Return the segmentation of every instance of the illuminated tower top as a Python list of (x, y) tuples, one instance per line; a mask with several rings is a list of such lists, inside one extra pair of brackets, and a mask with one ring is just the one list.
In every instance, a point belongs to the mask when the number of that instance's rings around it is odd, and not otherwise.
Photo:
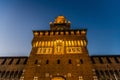
[(55, 22), (50, 22), (50, 29), (53, 30), (69, 30), (70, 28), (70, 21), (67, 21), (65, 17), (63, 16), (59, 16), (53, 21)]

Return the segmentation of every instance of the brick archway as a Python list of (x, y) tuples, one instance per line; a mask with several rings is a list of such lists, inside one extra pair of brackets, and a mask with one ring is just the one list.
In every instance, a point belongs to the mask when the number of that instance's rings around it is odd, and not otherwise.
[(65, 80), (65, 78), (61, 77), (55, 77), (50, 80)]

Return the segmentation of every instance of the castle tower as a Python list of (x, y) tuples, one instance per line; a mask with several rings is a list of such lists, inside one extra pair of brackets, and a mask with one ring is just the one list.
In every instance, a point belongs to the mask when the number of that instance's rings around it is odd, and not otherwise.
[(53, 21), (55, 22), (50, 22), (50, 30), (34, 30), (33, 33), (34, 36), (32, 42), (32, 49), (22, 77), (21, 76), (21, 80), (93, 80), (92, 63), (91, 65), (89, 54), (88, 56), (87, 42), (86, 33), (87, 35), (87, 30), (85, 29), (75, 29), (77, 30), (70, 29), (70, 21), (66, 20), (67, 19), (63, 16), (59, 16)]

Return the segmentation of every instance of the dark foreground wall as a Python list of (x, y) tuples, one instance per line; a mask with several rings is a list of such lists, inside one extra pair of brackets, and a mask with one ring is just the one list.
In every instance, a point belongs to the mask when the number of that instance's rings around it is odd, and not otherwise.
[[(93, 74), (97, 75), (93, 77), (97, 77), (98, 79), (99, 80), (104, 80), (108, 79), (108, 80), (112, 79), (115, 80), (120, 79), (120, 56), (93, 56), (89, 57), (91, 58), (91, 63), (93, 66)], [(0, 57), (0, 80), (20, 80), (20, 78), (23, 74), (25, 66), (27, 62), (28, 57)]]

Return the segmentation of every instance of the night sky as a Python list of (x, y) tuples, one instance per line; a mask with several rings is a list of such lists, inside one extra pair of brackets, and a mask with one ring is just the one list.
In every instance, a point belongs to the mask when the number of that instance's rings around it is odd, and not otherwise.
[(55, 18), (59, 15), (63, 15), (65, 16), (67, 20), (71, 21), (71, 28), (73, 29), (86, 28), (88, 29), (87, 33), (89, 54), (92, 55), (120, 55), (120, 0), (0, 0), (0, 56), (28, 56), (31, 50), (31, 42), (33, 38), (32, 30), (49, 30), (49, 22), (54, 21)]

